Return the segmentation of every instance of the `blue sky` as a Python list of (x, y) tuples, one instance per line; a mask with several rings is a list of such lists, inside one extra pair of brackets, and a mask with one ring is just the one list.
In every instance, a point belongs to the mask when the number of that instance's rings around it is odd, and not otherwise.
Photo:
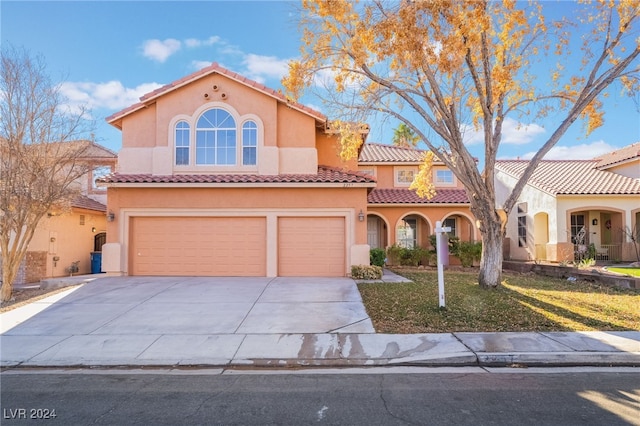
[[(0, 5), (0, 40), (44, 57), (52, 77), (64, 81), (63, 90), (71, 103), (88, 103), (97, 124), (95, 134), (98, 142), (117, 152), (121, 146), (121, 132), (105, 123), (104, 118), (138, 101), (140, 96), (160, 86), (178, 79), (214, 62), (275, 89), (281, 88), (280, 80), (287, 70), (287, 61), (299, 55), (300, 36), (295, 21), (297, 2), (277, 1), (198, 1), (194, 2), (144, 1), (13, 1), (1, 0)], [(546, 158), (570, 159), (589, 158), (640, 141), (640, 114), (633, 100), (619, 96), (615, 89), (606, 101), (605, 125), (588, 136), (584, 136), (580, 123), (576, 123)], [(498, 158), (528, 158), (540, 147), (553, 131), (550, 122), (523, 123), (529, 126), (520, 127), (516, 121), (506, 121), (505, 138)], [(390, 143), (396, 123), (386, 121), (382, 123), (370, 122), (372, 128), (368, 141)], [(322, 111), (321, 102), (309, 93), (300, 101)], [(469, 145), (473, 155), (482, 157), (482, 144)]]

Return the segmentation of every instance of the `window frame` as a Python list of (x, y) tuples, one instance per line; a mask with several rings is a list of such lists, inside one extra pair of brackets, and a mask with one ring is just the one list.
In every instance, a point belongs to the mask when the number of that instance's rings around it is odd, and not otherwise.
[[(441, 169), (434, 169), (433, 181), (435, 186), (455, 186), (456, 184), (456, 178), (453, 172), (449, 169), (445, 169), (439, 168)], [(450, 175), (452, 180), (448, 181), (442, 180), (438, 177), (440, 173), (445, 173)]]
[[(415, 178), (418, 172), (418, 167), (402, 166), (394, 166), (394, 183), (395, 187), (409, 187)], [(410, 180), (400, 180), (400, 173), (412, 172), (412, 176)]]
[[(169, 124), (169, 144), (172, 151), (171, 155), (172, 169), (174, 173), (190, 173), (241, 172), (257, 172), (260, 159), (260, 153), (264, 145), (264, 126), (261, 119), (254, 114), (239, 115), (236, 110), (228, 104), (220, 102), (210, 102), (201, 106), (190, 115), (181, 114), (173, 117)], [(198, 122), (204, 114), (213, 109), (219, 109), (229, 114), (235, 124), (235, 149), (234, 164), (223, 164), (197, 163), (197, 154)], [(188, 153), (188, 164), (177, 164), (177, 143), (176, 132), (179, 122), (186, 122), (190, 127)], [(252, 122), (256, 125), (255, 134), (255, 146), (250, 147), (255, 149), (255, 164), (245, 165), (243, 155), (243, 127), (247, 122)], [(216, 143), (212, 143), (213, 147), (208, 149), (215, 149)], [(227, 131), (232, 128), (224, 127)]]

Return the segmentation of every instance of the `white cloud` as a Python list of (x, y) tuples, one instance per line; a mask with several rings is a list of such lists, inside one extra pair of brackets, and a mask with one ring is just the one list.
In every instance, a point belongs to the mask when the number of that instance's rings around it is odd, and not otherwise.
[(210, 61), (196, 60), (192, 60), (190, 65), (191, 69), (197, 71), (212, 65), (212, 62)]
[(68, 100), (67, 105), (73, 110), (79, 110), (81, 106), (85, 106), (90, 109), (95, 109), (104, 108), (112, 110), (117, 110), (125, 108), (138, 102), (141, 96), (154, 90), (163, 85), (154, 82), (141, 84), (133, 88), (127, 88), (119, 81), (110, 81), (103, 83), (81, 82), (66, 82), (61, 85), (60, 92)]
[(172, 55), (181, 49), (182, 43), (178, 40), (170, 38), (163, 41), (156, 39), (146, 40), (143, 44), (143, 55), (152, 60), (163, 63)]
[(246, 71), (247, 77), (257, 81), (263, 83), (269, 78), (280, 79), (288, 73), (288, 65), (289, 59), (279, 59), (273, 56), (267, 56), (252, 54), (246, 54), (243, 60), (243, 63), (246, 67)]
[[(556, 145), (545, 155), (544, 160), (565, 160), (569, 159), (574, 160), (592, 159), (606, 153), (619, 149), (601, 140), (595, 142), (569, 146)], [(537, 152), (533, 151), (527, 153), (520, 157), (521, 159), (528, 160), (532, 158)]]
[(216, 36), (212, 36), (207, 39), (201, 40), (193, 38), (186, 39), (184, 42), (185, 46), (189, 48), (195, 48), (205, 46), (211, 46), (221, 41), (220, 37)]
[[(511, 118), (506, 118), (503, 123), (502, 130), (502, 136), (501, 143), (517, 145), (522, 145), (530, 143), (538, 136), (545, 133), (545, 129), (537, 124), (523, 124)], [(468, 125), (463, 125), (461, 131), (463, 132), (465, 144), (470, 145), (476, 145), (484, 142), (484, 135), (482, 127), (477, 130)]]

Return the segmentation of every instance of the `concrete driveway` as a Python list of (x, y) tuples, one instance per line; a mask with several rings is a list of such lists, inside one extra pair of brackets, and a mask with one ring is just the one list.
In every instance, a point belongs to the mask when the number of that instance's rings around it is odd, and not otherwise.
[(43, 336), (99, 334), (104, 335), (194, 334), (265, 334), (300, 333), (337, 333), (344, 332), (375, 333), (354, 281), (347, 278), (322, 278), (172, 277), (104, 277), (88, 283), (42, 312), (10, 330), (4, 335), (36, 335)]

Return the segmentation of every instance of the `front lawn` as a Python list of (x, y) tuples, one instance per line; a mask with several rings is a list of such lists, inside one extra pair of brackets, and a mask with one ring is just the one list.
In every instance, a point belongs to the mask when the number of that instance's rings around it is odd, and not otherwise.
[(640, 268), (634, 267), (607, 267), (608, 272), (609, 271), (614, 272), (635, 277), (640, 277)]
[(378, 333), (420, 333), (500, 331), (543, 331), (640, 330), (640, 292), (579, 281), (574, 282), (526, 274), (514, 274), (505, 272), (503, 285), (493, 290), (482, 290), (477, 283), (477, 272), (470, 273), (446, 271), (445, 276), (445, 309), (439, 309), (437, 275), (435, 271), (397, 271), (414, 283), (358, 284), (359, 289), (368, 313)]

